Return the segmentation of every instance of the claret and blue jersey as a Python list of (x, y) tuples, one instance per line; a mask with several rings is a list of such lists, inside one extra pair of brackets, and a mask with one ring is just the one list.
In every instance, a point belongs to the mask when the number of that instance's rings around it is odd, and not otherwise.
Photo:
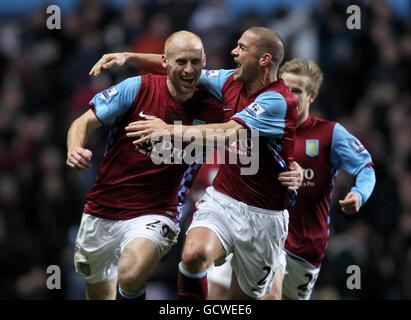
[(318, 268), (324, 255), (329, 236), (330, 220), (330, 207), (331, 195), (335, 179), (340, 169), (356, 178), (355, 184), (350, 190), (359, 193), (361, 204), (365, 203), (371, 194), (375, 184), (375, 176), (371, 156), (358, 139), (348, 132), (341, 124), (315, 117), (310, 115), (307, 120), (297, 128), (294, 158), (305, 170), (303, 185), (299, 190), (296, 205), (290, 210), (289, 232), (285, 248), (291, 255), (302, 258)]
[(233, 80), (233, 70), (223, 70), (203, 70), (200, 81), (216, 99), (223, 103), (226, 114), (226, 122), (230, 119), (235, 120), (247, 128), (257, 130), (260, 136), (259, 169), (255, 175), (241, 175), (241, 166), (237, 164), (222, 164), (214, 182), (214, 187), (219, 191), (247, 204), (265, 209), (280, 210), (285, 209), (288, 205), (288, 190), (278, 182), (278, 174), (281, 169), (265, 145), (270, 142), (275, 144), (280, 152), (281, 157), (289, 164), (293, 159), (295, 128), (297, 114), (296, 101), (294, 96), (281, 80), (274, 82), (252, 95), (247, 95), (243, 84)]
[(189, 175), (184, 175), (188, 165), (180, 164), (155, 164), (147, 153), (136, 151), (131, 139), (126, 136), (125, 127), (131, 122), (145, 119), (143, 115), (152, 115), (160, 118), (167, 123), (172, 123), (176, 120), (188, 125), (197, 121), (211, 123), (222, 122), (224, 116), (221, 104), (211, 97), (204, 88), (199, 87), (192, 98), (183, 103), (178, 102), (170, 95), (166, 82), (166, 76), (149, 74), (128, 79), (96, 95), (91, 101), (90, 105), (96, 116), (103, 124), (110, 126), (110, 132), (107, 144), (107, 149), (101, 164), (95, 184), (87, 194), (84, 212), (110, 219), (127, 219), (146, 214), (160, 214), (168, 216), (178, 222), (179, 217), (178, 205), (190, 186), (198, 168), (191, 169)]
[[(233, 70), (207, 70), (202, 73), (201, 82), (215, 98), (224, 103), (226, 114), (226, 120), (233, 119), (250, 128), (258, 130), (263, 139), (274, 141), (288, 165), (294, 152), (294, 158), (305, 170), (305, 179), (298, 193), (298, 197), (295, 207), (289, 208), (290, 214), (289, 233), (286, 244), (286, 250), (293, 255), (301, 258), (316, 266), (320, 265), (328, 242), (330, 218), (330, 198), (335, 179), (340, 169), (355, 177), (357, 181), (351, 190), (359, 193), (362, 205), (367, 201), (375, 184), (375, 176), (370, 155), (360, 142), (340, 124), (311, 116), (304, 123), (298, 127), (294, 136), (296, 113), (296, 103), (293, 96), (282, 81), (275, 82), (254, 95), (248, 97), (242, 84), (233, 80)], [(256, 176), (241, 176), (237, 165), (222, 165), (214, 181), (216, 189), (250, 205), (266, 208), (281, 209), (285, 204), (286, 190), (279, 185), (277, 178), (279, 167), (273, 164), (273, 157), (264, 148), (260, 148), (260, 169)]]

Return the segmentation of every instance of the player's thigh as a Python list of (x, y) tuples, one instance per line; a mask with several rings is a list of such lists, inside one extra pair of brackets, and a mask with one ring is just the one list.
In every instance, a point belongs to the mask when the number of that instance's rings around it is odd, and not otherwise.
[(156, 244), (152, 240), (142, 237), (138, 237), (129, 242), (122, 251), (119, 263), (119, 281), (122, 286), (123, 282), (127, 282), (129, 286), (134, 286), (136, 290), (143, 285), (155, 265), (156, 265), (160, 258), (159, 250)]
[(131, 265), (133, 272), (145, 272), (147, 268), (154, 266), (162, 257), (166, 255), (177, 242), (179, 232), (180, 232), (179, 226), (173, 221), (167, 217), (160, 215), (145, 215), (136, 218), (124, 221), (121, 227), (123, 235), (120, 246), (121, 255), (120, 264), (123, 272), (125, 266)]
[(89, 300), (115, 300), (116, 298), (116, 291), (117, 279), (116, 277), (110, 280), (93, 284), (89, 283), (86, 283), (86, 298)]
[(79, 230), (77, 235), (75, 247), (74, 261), (76, 272), (84, 278), (89, 285), (108, 282), (116, 277), (117, 273), (118, 256), (115, 253), (120, 244), (120, 240), (121, 236), (112, 231), (119, 222), (96, 217), (88, 214), (83, 214)]
[(305, 262), (292, 257), (287, 254), (287, 268), (283, 283), (283, 294), (284, 298), (288, 299), (299, 300), (309, 300), (312, 294), (313, 289), (317, 280), (320, 270), (320, 268), (316, 268)]

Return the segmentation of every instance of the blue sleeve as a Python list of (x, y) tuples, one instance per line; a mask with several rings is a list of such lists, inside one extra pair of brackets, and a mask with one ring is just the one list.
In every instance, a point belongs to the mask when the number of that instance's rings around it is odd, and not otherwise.
[(376, 180), (374, 169), (371, 167), (372, 163), (372, 159), (370, 154), (356, 137), (351, 134), (341, 125), (337, 123), (334, 128), (331, 149), (331, 163), (334, 168), (341, 168), (350, 175), (356, 178), (355, 186), (350, 191), (357, 192), (360, 196), (362, 206), (368, 199), (374, 188)]
[(94, 109), (97, 118), (104, 124), (108, 124), (117, 117), (124, 115), (130, 108), (141, 86), (141, 76), (129, 78), (97, 94), (93, 98), (90, 103)]
[(238, 121), (251, 129), (255, 129), (258, 130), (261, 136), (281, 138), (284, 133), (286, 112), (287, 112), (287, 105), (285, 99), (280, 93), (272, 91), (265, 92), (257, 96), (256, 100), (244, 109), (233, 116), (232, 119)]
[(223, 102), (222, 88), (228, 77), (233, 74), (234, 70), (226, 70), (223, 69), (219, 70), (202, 70), (200, 78), (200, 84), (204, 85), (210, 94), (216, 99), (220, 102)]
[(360, 202), (361, 207), (366, 201), (367, 201), (371, 194), (374, 188), (376, 182), (376, 178), (374, 169), (371, 167), (363, 167), (365, 168), (361, 169), (356, 178), (355, 186), (351, 188), (351, 191), (356, 192), (360, 195), (361, 204)]

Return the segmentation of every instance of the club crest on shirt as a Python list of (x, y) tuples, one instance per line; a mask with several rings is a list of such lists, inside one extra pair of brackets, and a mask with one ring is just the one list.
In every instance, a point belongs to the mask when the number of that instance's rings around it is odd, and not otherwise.
[(206, 70), (205, 73), (205, 77), (217, 77), (219, 75), (220, 71), (221, 70)]
[(114, 87), (111, 87), (107, 89), (102, 92), (103, 95), (106, 100), (109, 100), (118, 93), (117, 89), (113, 86)]
[(262, 106), (255, 102), (251, 103), (246, 109), (254, 118), (256, 118), (266, 110), (262, 107)]
[(351, 141), (351, 146), (359, 153), (363, 152), (365, 149), (365, 148), (362, 144), (358, 139)]
[(319, 140), (317, 139), (309, 139), (307, 140), (306, 141), (306, 155), (310, 157), (313, 157), (318, 156), (319, 152)]

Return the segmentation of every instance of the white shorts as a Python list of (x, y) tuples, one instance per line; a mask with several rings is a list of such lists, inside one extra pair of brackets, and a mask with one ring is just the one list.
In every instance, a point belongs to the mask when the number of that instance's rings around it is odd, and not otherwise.
[(226, 257), (226, 261), (223, 265), (219, 266), (211, 265), (207, 272), (207, 279), (209, 283), (209, 284), (214, 283), (220, 285), (225, 288), (229, 289), (231, 285), (232, 275), (232, 268), (231, 266), (232, 254), (231, 254)]
[(283, 296), (289, 299), (298, 300), (309, 300), (320, 271), (320, 267), (317, 268), (309, 263), (301, 259), (291, 255), (284, 250), (281, 254), (279, 267), (282, 271), (284, 275), (282, 290)]
[[(217, 191), (212, 187), (208, 187), (205, 194), (197, 203), (197, 210), (193, 217), (189, 230), (196, 227), (205, 227), (214, 231), (218, 237), (227, 255), (233, 252), (232, 266), (237, 278), (239, 285), (244, 293), (253, 298), (259, 298), (264, 294), (272, 276), (277, 267), (279, 255), (283, 249), (288, 230), (288, 210), (274, 211), (249, 206)], [(215, 265), (220, 265), (223, 261), (217, 261)]]
[(164, 216), (158, 215), (146, 215), (126, 220), (110, 220), (83, 213), (76, 241), (74, 260), (76, 270), (88, 283), (93, 284), (111, 280), (117, 275), (118, 263), (121, 254), (129, 242), (139, 237), (145, 238), (151, 240), (157, 247), (160, 258), (164, 256), (176, 243), (180, 229), (172, 220)]

